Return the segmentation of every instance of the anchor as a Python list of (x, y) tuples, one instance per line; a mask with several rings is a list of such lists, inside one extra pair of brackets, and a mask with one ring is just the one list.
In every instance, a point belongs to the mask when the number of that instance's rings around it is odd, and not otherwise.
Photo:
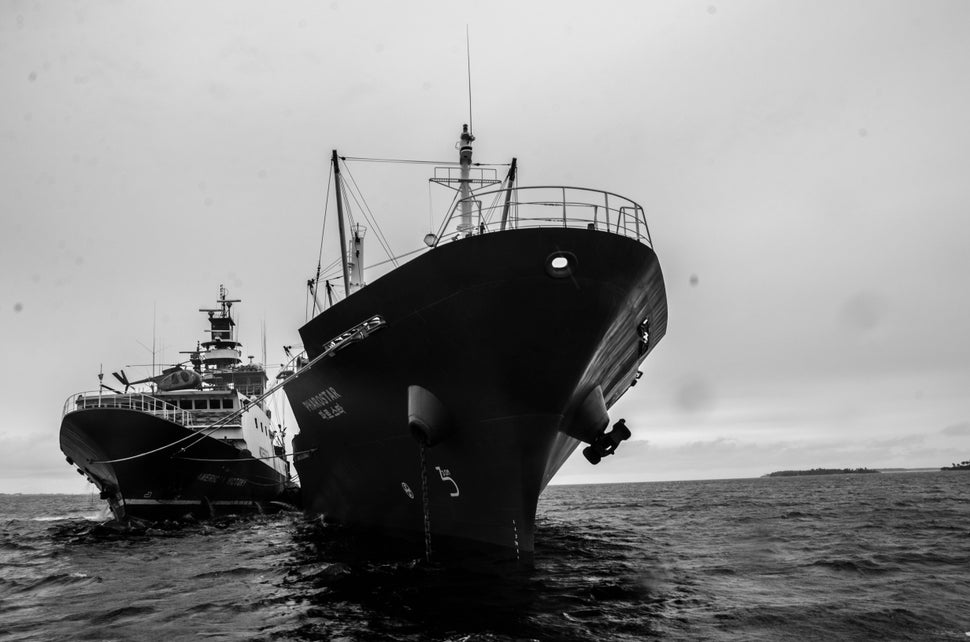
[(613, 454), (621, 442), (631, 437), (631, 430), (626, 426), (625, 419), (620, 419), (613, 426), (609, 432), (605, 432), (594, 439), (590, 445), (583, 449), (583, 454), (590, 463), (594, 465), (598, 464), (602, 458)]

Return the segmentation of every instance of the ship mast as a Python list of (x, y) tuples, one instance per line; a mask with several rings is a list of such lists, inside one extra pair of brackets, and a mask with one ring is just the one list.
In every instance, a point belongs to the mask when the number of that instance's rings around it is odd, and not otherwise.
[(349, 266), (350, 280), (348, 294), (352, 291), (355, 292), (364, 286), (364, 250), (363, 239), (366, 229), (358, 223), (354, 226), (351, 243), (348, 249), (349, 258), (347, 260)]
[(228, 293), (222, 284), (220, 284), (218, 301), (219, 307), (215, 308), (200, 308), (199, 312), (207, 312), (210, 325), (208, 332), (210, 336), (210, 340), (201, 342), (200, 346), (204, 351), (204, 363), (207, 372), (219, 372), (233, 368), (241, 362), (241, 344), (235, 338), (235, 322), (232, 317), (231, 308), (233, 304), (241, 301), (226, 298)]
[(516, 179), (517, 159), (513, 157), (506, 181), (507, 181), (507, 185), (505, 201), (503, 209), (501, 224), (501, 230), (503, 231), (507, 228), (513, 187)]
[(338, 160), (337, 151), (333, 149), (332, 154), (332, 162), (334, 175), (335, 195), (338, 213), (338, 221), (340, 248), (340, 252), (345, 291), (345, 296), (349, 296), (351, 292), (350, 287), (350, 279), (347, 252), (346, 236), (343, 213), (342, 193)]
[(475, 138), (469, 130), (469, 126), (465, 124), (459, 141), (460, 159), (460, 181), (461, 219), (459, 229), (466, 233), (471, 233), (472, 227), (472, 218), (471, 183), (470, 173), (472, 158), (472, 142)]

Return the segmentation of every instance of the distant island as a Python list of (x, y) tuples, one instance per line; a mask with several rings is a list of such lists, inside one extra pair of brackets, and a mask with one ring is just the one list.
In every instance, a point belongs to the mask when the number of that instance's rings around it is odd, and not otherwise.
[(944, 471), (970, 471), (970, 460), (962, 462), (958, 464), (954, 463), (949, 467), (943, 467), (939, 470)]
[(881, 471), (865, 468), (848, 469), (850, 468), (837, 469), (823, 468), (816, 468), (808, 470), (788, 470), (772, 472), (763, 477), (778, 477), (801, 476), (848, 474), (861, 474), (878, 473)]

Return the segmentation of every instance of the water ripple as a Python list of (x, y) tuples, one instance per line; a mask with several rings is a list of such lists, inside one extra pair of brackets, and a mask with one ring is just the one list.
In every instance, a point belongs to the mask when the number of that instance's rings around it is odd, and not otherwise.
[(4, 615), (3, 640), (95, 639), (432, 640), (458, 641), (707, 639), (712, 640), (838, 639), (966, 639), (970, 564), (970, 474), (911, 473), (878, 475), (558, 487), (550, 487), (540, 501), (535, 566), (484, 570), (425, 563), (421, 550), (291, 514), (128, 529), (91, 521), (87, 498), (66, 496), (0, 496), (0, 608)]

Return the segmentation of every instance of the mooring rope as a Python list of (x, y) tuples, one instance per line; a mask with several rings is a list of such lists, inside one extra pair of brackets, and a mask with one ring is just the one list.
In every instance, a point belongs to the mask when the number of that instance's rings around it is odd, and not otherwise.
[[(269, 396), (293, 380), (310, 371), (311, 367), (345, 345), (349, 339), (358, 340), (367, 336), (387, 323), (378, 315), (361, 323), (323, 344), (329, 346), (304, 366), (304, 367), (250, 401), (253, 405)], [(248, 408), (244, 406), (203, 430), (195, 431), (191, 434), (163, 446), (147, 451), (126, 457), (109, 460), (94, 460), (91, 464), (117, 463), (136, 459), (156, 453), (196, 437), (196, 441), (181, 448), (177, 453), (182, 453), (234, 418), (242, 415)], [(377, 327), (370, 329), (365, 327), (375, 319), (379, 321)], [(347, 340), (337, 341), (345, 335), (349, 335)], [(299, 357), (295, 357), (288, 363), (292, 363)]]
[(205, 462), (237, 462), (254, 461), (281, 458), (294, 457), (302, 454), (315, 452), (318, 448), (313, 448), (305, 450), (281, 455), (275, 455), (263, 457), (255, 457), (228, 459), (224, 458), (203, 458), (181, 457), (172, 457), (174, 458), (186, 461)]

